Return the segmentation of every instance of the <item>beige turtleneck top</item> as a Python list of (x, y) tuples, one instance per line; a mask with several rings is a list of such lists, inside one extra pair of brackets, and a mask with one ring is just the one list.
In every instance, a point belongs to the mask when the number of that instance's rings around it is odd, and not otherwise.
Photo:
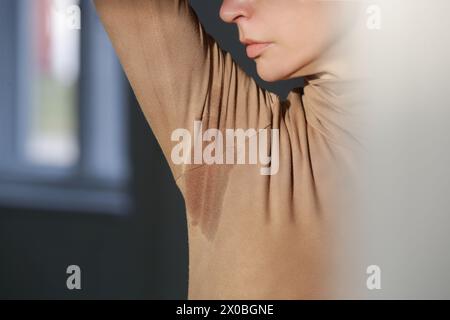
[[(346, 198), (340, 191), (347, 190), (348, 177), (354, 162), (354, 146), (358, 145), (353, 106), (357, 103), (346, 97), (352, 84), (313, 77), (308, 78), (304, 90), (291, 91), (286, 101), (282, 101), (274, 94), (262, 89), (236, 65), (229, 53), (222, 51), (214, 40), (205, 32), (186, 0), (95, 0), (97, 10), (114, 46), (142, 109), (165, 154), (177, 184), (184, 197), (187, 213), (189, 244), (189, 299), (294, 299), (331, 297), (334, 289), (333, 271), (336, 265), (335, 224)], [(261, 175), (261, 165), (248, 164), (175, 164), (172, 158), (173, 147), (178, 143), (171, 138), (175, 130), (185, 128), (194, 136), (194, 121), (200, 121), (203, 131), (216, 128), (225, 134), (225, 129), (279, 129), (279, 169), (274, 175)], [(268, 139), (269, 149), (274, 150), (272, 141)]]

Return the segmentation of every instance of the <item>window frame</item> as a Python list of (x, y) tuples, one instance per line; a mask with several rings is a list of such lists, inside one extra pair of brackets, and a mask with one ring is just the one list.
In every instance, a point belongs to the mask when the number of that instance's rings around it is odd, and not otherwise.
[(27, 71), (18, 51), (25, 43), (20, 43), (23, 33), (22, 11), (28, 0), (2, 0), (4, 19), (0, 26), (11, 44), (6, 53), (7, 57), (0, 57), (0, 68), (5, 68), (5, 78), (0, 80), (11, 89), (1, 101), (0, 116), (0, 200), (0, 206), (89, 213), (125, 214), (131, 211), (133, 205), (130, 194), (129, 142), (126, 80), (117, 58), (95, 12), (91, 0), (81, 0), (81, 32), (81, 56), (78, 100), (80, 160), (76, 166), (69, 168), (31, 166), (19, 161), (20, 153), (18, 146), (24, 138), (24, 129), (17, 119), (24, 116), (21, 95), (25, 94), (23, 88)]

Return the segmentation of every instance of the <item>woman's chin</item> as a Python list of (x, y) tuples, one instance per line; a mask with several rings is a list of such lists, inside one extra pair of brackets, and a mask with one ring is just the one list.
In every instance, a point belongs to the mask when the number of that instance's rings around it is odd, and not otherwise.
[(261, 60), (256, 61), (257, 71), (258, 74), (261, 79), (267, 82), (274, 82), (283, 80), (287, 80), (297, 78), (298, 68), (288, 68), (285, 66), (280, 65), (278, 58), (277, 61), (272, 63), (267, 60), (259, 59)]
[(285, 74), (276, 68), (265, 66), (260, 63), (257, 63), (257, 72), (260, 78), (263, 80), (267, 82), (274, 82), (282, 80), (285, 80), (286, 74)]

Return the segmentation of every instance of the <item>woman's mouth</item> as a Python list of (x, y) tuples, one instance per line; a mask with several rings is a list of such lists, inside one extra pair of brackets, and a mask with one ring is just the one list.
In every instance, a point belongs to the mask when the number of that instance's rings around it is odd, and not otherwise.
[(246, 51), (247, 55), (250, 59), (254, 59), (260, 56), (268, 47), (272, 46), (272, 43), (262, 43), (256, 42), (248, 41), (243, 43), (246, 45)]

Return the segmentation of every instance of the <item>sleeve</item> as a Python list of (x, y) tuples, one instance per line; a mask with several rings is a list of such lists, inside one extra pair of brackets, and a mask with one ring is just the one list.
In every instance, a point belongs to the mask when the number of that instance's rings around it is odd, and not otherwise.
[(194, 169), (192, 165), (175, 165), (170, 158), (174, 143), (171, 138), (173, 131), (177, 129), (186, 129), (193, 134), (194, 121), (202, 121), (202, 131), (212, 128), (221, 130), (232, 129), (264, 128), (270, 125), (270, 106), (276, 96), (259, 88), (253, 79), (245, 74), (234, 62), (229, 53), (221, 50), (218, 45), (204, 30), (187, 0), (95, 0), (96, 9), (117, 53), (142, 110), (162, 149), (175, 178), (182, 176), (188, 170)]

